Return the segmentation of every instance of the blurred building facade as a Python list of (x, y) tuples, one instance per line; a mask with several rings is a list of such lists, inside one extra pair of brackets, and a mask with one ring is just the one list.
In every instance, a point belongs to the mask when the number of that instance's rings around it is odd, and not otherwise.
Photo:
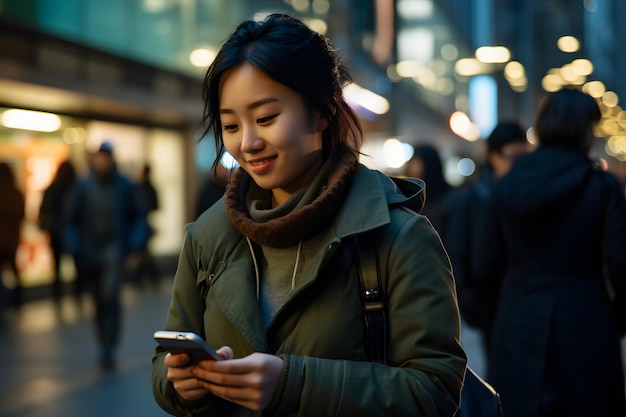
[[(146, 162), (152, 166), (152, 178), (159, 194), (160, 208), (151, 220), (157, 229), (151, 248), (157, 256), (175, 256), (183, 239), (183, 224), (192, 220), (197, 191), (215, 156), (211, 138), (200, 142), (202, 113), (201, 86), (203, 72), (222, 41), (241, 20), (260, 18), (271, 12), (286, 12), (302, 18), (311, 26), (329, 36), (352, 70), (355, 84), (345, 93), (364, 123), (366, 135), (365, 152), (374, 157), (364, 163), (391, 173), (400, 171), (407, 146), (396, 147), (401, 162), (389, 161), (385, 152), (392, 137), (400, 144), (435, 143), (451, 168), (464, 156), (478, 158), (482, 150), (480, 141), (499, 118), (515, 118), (530, 127), (536, 103), (547, 89), (545, 76), (579, 59), (589, 59), (595, 67), (581, 82), (602, 81), (605, 91), (597, 98), (602, 101), (606, 92), (623, 93), (626, 61), (618, 51), (625, 31), (617, 22), (626, 14), (626, 4), (619, 0), (531, 0), (229, 0), (0, 0), (0, 160), (10, 162), (27, 199), (27, 216), (18, 258), (26, 280), (32, 285), (44, 285), (51, 281), (51, 261), (43, 233), (37, 227), (36, 220), (42, 194), (62, 160), (70, 159), (81, 174), (87, 170), (87, 154), (105, 140), (112, 141), (121, 170), (135, 179)], [(488, 63), (476, 61), (476, 49), (482, 46), (505, 46), (510, 55), (504, 62)], [(622, 110), (618, 104), (606, 106), (607, 126), (603, 138), (620, 137)], [(557, 40), (566, 34), (575, 37), (581, 45), (574, 53), (557, 49)], [(451, 115), (467, 116), (466, 127), (458, 128), (452, 121)], [(505, 71), (510, 62), (518, 62), (516, 79)], [(462, 63), (476, 64), (473, 72), (462, 69)]]

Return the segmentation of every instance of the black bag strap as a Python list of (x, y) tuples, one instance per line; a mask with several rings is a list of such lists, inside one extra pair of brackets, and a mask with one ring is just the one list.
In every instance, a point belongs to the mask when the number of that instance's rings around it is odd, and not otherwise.
[[(365, 233), (359, 237), (355, 236), (354, 241), (356, 256), (358, 262), (362, 301), (364, 313), (368, 356), (372, 362), (386, 364), (388, 339), (387, 326), (387, 317), (384, 292), (382, 290), (382, 286), (379, 261), (374, 239)], [(485, 381), (467, 367), (464, 383), (461, 393), (461, 405), (454, 417), (502, 417), (501, 403), (499, 394)]]
[(366, 235), (362, 235), (362, 238), (354, 237), (354, 242), (356, 249), (356, 255), (359, 267), (359, 275), (361, 283), (361, 296), (364, 313), (366, 337), (368, 340), (368, 355), (371, 361), (384, 364), (387, 363), (387, 315), (385, 305), (384, 295), (381, 289), (380, 267), (374, 239)]

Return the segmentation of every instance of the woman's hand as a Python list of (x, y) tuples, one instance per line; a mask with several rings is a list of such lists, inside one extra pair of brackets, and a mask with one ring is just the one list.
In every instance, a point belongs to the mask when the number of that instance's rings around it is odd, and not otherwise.
[(179, 396), (186, 400), (195, 400), (201, 398), (209, 392), (194, 375), (192, 371), (195, 366), (190, 364), (190, 356), (185, 353), (174, 354), (168, 353), (164, 359), (164, 363), (168, 368), (167, 378), (172, 384)]
[(202, 396), (201, 392), (210, 391), (215, 395), (242, 406), (255, 411), (262, 410), (268, 406), (276, 390), (283, 365), (283, 360), (277, 356), (263, 353), (254, 353), (241, 359), (232, 359), (233, 353), (229, 347), (224, 347), (217, 351), (226, 360), (220, 361), (204, 360), (199, 362), (197, 366), (189, 367), (189, 372), (193, 377), (192, 381), (182, 378), (180, 386), (185, 388), (185, 392), (194, 397), (197, 395)]

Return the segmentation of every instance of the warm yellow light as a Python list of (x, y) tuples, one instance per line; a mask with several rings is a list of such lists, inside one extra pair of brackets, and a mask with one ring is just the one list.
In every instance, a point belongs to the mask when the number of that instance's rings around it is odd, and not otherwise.
[(525, 71), (523, 66), (520, 62), (516, 61), (511, 61), (505, 65), (504, 70), (504, 75), (506, 79), (510, 81), (513, 80), (525, 77)]
[(560, 75), (554, 74), (546, 74), (542, 79), (541, 83), (544, 90), (548, 92), (554, 92), (559, 90), (563, 86), (564, 82)]
[(205, 48), (199, 48), (192, 51), (189, 56), (189, 59), (192, 65), (196, 67), (201, 67), (203, 68), (209, 66), (216, 56), (215, 52), (209, 49)]
[(503, 63), (509, 61), (510, 57), (510, 51), (506, 47), (502, 46), (484, 46), (478, 48), (475, 53), (476, 58), (481, 62), (486, 63)]
[(616, 93), (612, 91), (606, 91), (602, 96), (602, 103), (606, 106), (610, 108), (617, 106), (619, 99)]
[(323, 35), (326, 34), (326, 33), (328, 29), (326, 21), (322, 19), (314, 18), (307, 18), (303, 20), (306, 25), (313, 30)]
[(396, 66), (396, 72), (400, 77), (409, 78), (416, 76), (420, 73), (421, 67), (416, 61), (405, 60), (397, 63)]
[(524, 76), (521, 77), (509, 80), (509, 82), (510, 86), (515, 87), (519, 87), (526, 86), (528, 83), (528, 81), (526, 77)]
[(383, 145), (383, 151), (385, 162), (390, 168), (401, 168), (413, 155), (413, 150), (412, 146), (395, 138), (388, 138)]
[(45, 132), (53, 132), (58, 130), (61, 126), (61, 118), (55, 114), (42, 112), (18, 109), (9, 109), (2, 114), (1, 121), (2, 125), (10, 128), (27, 130)]
[(469, 118), (466, 114), (460, 111), (455, 111), (450, 117), (449, 121), (449, 125), (452, 131), (457, 135), (468, 141), (475, 141), (479, 139), (480, 133), (478, 128)]
[(593, 64), (587, 59), (577, 59), (571, 62), (571, 64), (575, 71), (580, 75), (588, 76), (589, 75), (593, 72)]
[(578, 78), (578, 75), (572, 66), (568, 64), (567, 64), (560, 68), (560, 74), (563, 79), (569, 83), (571, 83)]
[(329, 11), (330, 5), (328, 0), (313, 0), (312, 5), (313, 11), (317, 14), (321, 15), (325, 14)]
[(462, 132), (466, 131), (469, 127), (470, 123), (471, 123), (469, 117), (464, 113), (460, 111), (455, 111), (450, 117), (449, 123), (451, 130), (455, 133)]
[(352, 83), (343, 88), (343, 93), (347, 100), (357, 104), (374, 113), (380, 115), (387, 113), (389, 111), (390, 105), (389, 101), (385, 98), (369, 90), (359, 86), (354, 83)]
[(608, 139), (607, 143), (608, 147), (610, 150), (612, 154), (626, 153), (626, 137), (620, 136), (612, 136)]
[(567, 53), (571, 53), (575, 52), (579, 50), (580, 44), (577, 38), (573, 36), (561, 36), (557, 41), (557, 47), (562, 51)]
[(606, 89), (604, 85), (601, 81), (591, 81), (585, 84), (584, 83), (582, 90), (586, 93), (595, 98), (600, 98), (605, 93)]
[(456, 73), (462, 76), (472, 76), (486, 73), (490, 72), (491, 66), (478, 60), (474, 58), (464, 58), (459, 60), (455, 64), (455, 69)]
[(304, 12), (308, 9), (309, 5), (309, 1), (307, 0), (291, 0), (291, 4), (294, 9), (295, 10), (299, 12)]

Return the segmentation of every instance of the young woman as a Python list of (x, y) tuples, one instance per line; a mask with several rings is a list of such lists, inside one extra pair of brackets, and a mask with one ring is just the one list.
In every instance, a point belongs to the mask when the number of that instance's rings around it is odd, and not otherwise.
[[(272, 14), (263, 22), (244, 21), (228, 39), (209, 68), (204, 81), (205, 115), (208, 128), (215, 134), (219, 158), (225, 149), (240, 163), (223, 197), (188, 227), (174, 283), (171, 306), (164, 326), (165, 330), (192, 331), (204, 337), (225, 359), (192, 362), (187, 354), (171, 354), (158, 345), (153, 360), (153, 391), (160, 406), (173, 415), (241, 416), (252, 415), (326, 416), (335, 415), (452, 416), (457, 408), (467, 359), (459, 343), (460, 324), (453, 278), (445, 251), (426, 218), (415, 213), (421, 209), (423, 183), (417, 180), (392, 180), (379, 172), (369, 170), (357, 163), (362, 136), (358, 120), (342, 97), (342, 88), (350, 77), (327, 40), (293, 17)], [(387, 365), (368, 361), (361, 293), (353, 237), (364, 233), (375, 239), (388, 306), (389, 340)]]

